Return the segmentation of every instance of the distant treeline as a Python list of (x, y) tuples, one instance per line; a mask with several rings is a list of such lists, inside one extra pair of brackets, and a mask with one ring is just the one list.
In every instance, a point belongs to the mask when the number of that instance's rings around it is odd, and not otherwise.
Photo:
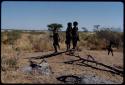
[(14, 31), (27, 32), (38, 32), (49, 31), (47, 30), (30, 30), (18, 29), (1, 29), (1, 32), (10, 32)]

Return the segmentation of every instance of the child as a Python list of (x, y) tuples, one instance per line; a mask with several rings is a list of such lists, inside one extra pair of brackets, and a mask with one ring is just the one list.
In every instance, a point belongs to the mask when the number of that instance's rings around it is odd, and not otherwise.
[(60, 40), (59, 35), (57, 29), (58, 28), (54, 28), (53, 33), (53, 44), (55, 51), (56, 54), (57, 52), (57, 45), (60, 50), (59, 42)]
[(72, 23), (68, 22), (70, 23), (67, 23), (67, 27), (68, 25), (66, 32), (66, 41), (65, 42), (67, 46), (67, 52), (70, 48), (70, 45), (72, 36), (71, 31), (72, 33)]
[(74, 21), (76, 22), (73, 22), (73, 26), (74, 26), (72, 30), (72, 37), (73, 49), (75, 50), (77, 46), (77, 41), (79, 41), (78, 29), (77, 24), (78, 26), (78, 22)]
[(111, 51), (112, 55), (113, 57), (113, 51), (112, 46), (113, 42), (111, 40), (110, 43), (108, 47), (107, 46), (108, 52), (108, 56)]

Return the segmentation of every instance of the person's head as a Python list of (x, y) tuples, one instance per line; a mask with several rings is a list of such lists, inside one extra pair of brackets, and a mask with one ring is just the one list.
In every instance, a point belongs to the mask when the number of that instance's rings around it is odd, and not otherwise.
[(71, 27), (72, 25), (71, 21), (70, 23), (69, 21), (67, 24), (68, 27)]
[(74, 21), (73, 24), (75, 26), (79, 25), (78, 24), (78, 22)]

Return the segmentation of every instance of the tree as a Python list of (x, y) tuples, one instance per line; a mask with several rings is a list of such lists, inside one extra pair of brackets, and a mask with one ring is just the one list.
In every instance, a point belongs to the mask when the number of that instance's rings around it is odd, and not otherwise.
[(94, 25), (94, 27), (98, 29), (98, 27), (101, 25)]
[(53, 31), (55, 27), (56, 28), (58, 29), (56, 30), (62, 30), (60, 28), (64, 27), (61, 25), (63, 24), (53, 23), (48, 25), (47, 26), (49, 31)]
[(93, 30), (94, 32), (99, 30), (99, 26), (101, 25), (94, 25), (94, 29)]
[(82, 27), (83, 31), (84, 32), (88, 32), (87, 28), (86, 27)]

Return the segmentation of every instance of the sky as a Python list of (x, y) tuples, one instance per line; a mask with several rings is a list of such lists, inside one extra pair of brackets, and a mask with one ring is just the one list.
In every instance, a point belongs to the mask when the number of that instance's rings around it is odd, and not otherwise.
[(47, 25), (53, 23), (58, 23), (63, 25), (63, 28), (60, 29), (65, 30), (66, 30), (68, 21), (69, 22), (72, 22), (77, 21), (79, 30), (83, 30), (80, 28), (85, 27), (90, 31), (94, 30), (93, 29), (93, 25), (100, 25), (100, 27), (112, 27), (121, 28), (122, 31), (123, 29), (123, 3), (121, 2), (72, 2), (59, 2), (55, 1), (51, 2), (35, 1), (4, 1), (3, 3), (2, 1), (1, 14), (1, 28), (4, 29), (18, 29), (37, 30), (48, 30)]

